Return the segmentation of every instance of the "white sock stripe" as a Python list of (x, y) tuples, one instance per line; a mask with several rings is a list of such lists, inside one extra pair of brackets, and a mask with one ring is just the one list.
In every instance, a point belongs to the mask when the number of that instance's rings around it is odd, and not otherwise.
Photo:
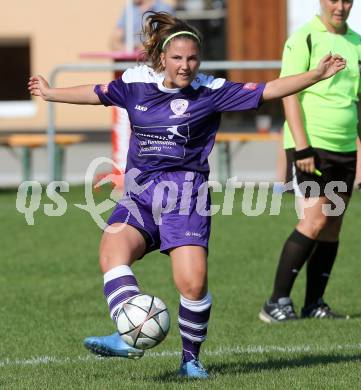
[(181, 330), (180, 331), (181, 336), (193, 342), (201, 343), (202, 342), (206, 339), (206, 336), (195, 336), (185, 332)]
[(202, 300), (196, 301), (190, 300), (180, 295), (180, 301), (182, 306), (194, 312), (199, 312), (206, 311), (212, 304), (212, 297), (209, 291), (206, 295)]
[(138, 286), (130, 285), (128, 286), (120, 287), (120, 288), (116, 290), (106, 298), (109, 306), (113, 299), (122, 293), (126, 291), (130, 291), (139, 292), (139, 290)]
[(178, 317), (178, 320), (179, 324), (198, 330), (206, 329), (208, 326), (208, 322), (204, 323), (194, 323), (190, 321), (184, 319), (180, 317)]
[[(133, 298), (135, 295), (134, 296), (128, 297), (124, 300), (120, 302), (110, 311), (110, 315), (111, 319), (112, 319), (116, 320), (113, 318), (116, 314), (115, 312), (122, 309), (123, 305), (129, 300)], [(139, 292), (139, 291), (140, 290), (136, 291)]]
[(111, 314), (110, 315), (111, 320), (116, 321), (116, 319), (118, 315), (118, 313), (120, 309), (117, 309), (111, 312), (113, 313)]
[(134, 275), (130, 267), (125, 265), (120, 265), (122, 266), (117, 266), (111, 269), (104, 274), (104, 284), (105, 284), (114, 279), (124, 276), (134, 276)]
[(327, 278), (331, 275), (329, 273), (322, 273), (322, 275), (320, 276), (327, 277)]
[(120, 303), (113, 308), (110, 313), (110, 316), (112, 320), (116, 320), (115, 319), (114, 317), (116, 313), (119, 309), (120, 311), (123, 306), (124, 302), (122, 302)]
[(192, 352), (188, 350), (183, 348), (183, 351), (186, 352), (187, 352), (187, 354), (191, 355), (194, 359), (198, 359), (197, 358)]

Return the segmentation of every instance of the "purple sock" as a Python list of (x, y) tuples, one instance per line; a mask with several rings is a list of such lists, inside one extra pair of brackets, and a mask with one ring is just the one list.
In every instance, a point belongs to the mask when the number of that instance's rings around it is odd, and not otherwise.
[(110, 317), (115, 321), (119, 310), (121, 309), (125, 301), (132, 297), (139, 294), (139, 290), (137, 282), (133, 273), (129, 266), (121, 265), (113, 268), (104, 274), (104, 294), (107, 300), (109, 308), (110, 313)]
[(205, 341), (207, 333), (208, 322), (210, 315), (212, 301), (211, 296), (209, 293), (200, 301), (192, 301), (187, 299), (182, 296), (179, 307), (179, 315), (178, 320), (180, 332), (182, 340), (183, 349), (182, 354), (182, 361), (187, 362), (196, 359), (197, 361), (200, 350), (201, 344)]

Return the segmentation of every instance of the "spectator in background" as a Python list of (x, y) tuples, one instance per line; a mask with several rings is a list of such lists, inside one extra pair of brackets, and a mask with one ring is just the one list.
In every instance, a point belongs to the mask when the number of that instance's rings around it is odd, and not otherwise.
[[(148, 11), (159, 12), (166, 12), (172, 14), (174, 13), (174, 9), (167, 3), (163, 1), (159, 0), (133, 0), (133, 4), (129, 6), (132, 7), (133, 21), (133, 29), (134, 49), (142, 49), (142, 44), (140, 38), (140, 34), (142, 30), (142, 22), (143, 14)], [(126, 47), (126, 28), (127, 8), (127, 4), (124, 8), (122, 15), (117, 22), (116, 27), (112, 35), (111, 42), (111, 49), (117, 51), (125, 51)]]
[[(261, 320), (270, 323), (297, 319), (290, 296), (294, 281), (302, 267), (307, 262), (307, 276), (305, 300), (301, 314), (301, 318), (348, 318), (333, 312), (323, 299), (324, 294), (337, 253), (342, 222), (352, 191), (355, 179), (358, 117), (357, 107), (361, 90), (360, 74), (361, 52), (361, 36), (350, 29), (346, 22), (353, 4), (353, 0), (320, 0), (321, 13), (295, 33), (287, 40), (284, 50), (281, 76), (305, 72), (316, 63), (326, 53), (339, 53), (347, 59), (347, 68), (333, 79), (320, 83), (301, 92), (297, 95), (288, 96), (283, 100), (286, 118), (284, 130), (284, 145), (287, 155), (287, 160), (293, 164), (294, 174), (295, 192), (298, 196), (304, 215), (284, 244), (275, 278), (273, 293), (259, 314)], [(324, 211), (335, 205), (326, 195), (332, 181), (342, 183), (344, 188), (339, 186), (332, 189), (343, 202), (344, 208), (340, 215), (326, 216)], [(317, 195), (301, 184), (305, 182), (317, 183), (320, 187)]]

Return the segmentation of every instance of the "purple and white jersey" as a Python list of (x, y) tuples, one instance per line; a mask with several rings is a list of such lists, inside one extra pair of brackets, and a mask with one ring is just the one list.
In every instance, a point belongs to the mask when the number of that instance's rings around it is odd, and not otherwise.
[(216, 133), (220, 125), (221, 113), (225, 111), (238, 111), (259, 108), (265, 84), (243, 83), (235, 83), (211, 76), (199, 73), (190, 86), (182, 89), (169, 89), (163, 86), (164, 75), (156, 72), (145, 64), (125, 71), (119, 79), (113, 81), (107, 85), (96, 85), (95, 90), (101, 102), (106, 106), (118, 106), (126, 109), (128, 113), (132, 131), (130, 141), (126, 171), (132, 168), (137, 168), (142, 172), (136, 179), (141, 182), (156, 176), (162, 171), (195, 171), (203, 173), (208, 177), (209, 171), (208, 157), (214, 145)]

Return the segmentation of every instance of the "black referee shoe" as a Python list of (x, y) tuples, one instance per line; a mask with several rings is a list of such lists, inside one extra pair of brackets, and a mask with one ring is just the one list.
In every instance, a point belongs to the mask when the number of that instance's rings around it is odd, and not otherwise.
[(326, 318), (331, 319), (344, 319), (346, 320), (350, 318), (349, 315), (343, 315), (333, 312), (327, 303), (324, 302), (322, 298), (320, 298), (316, 304), (310, 305), (307, 307), (302, 308), (301, 313), (301, 318), (313, 318), (322, 319)]
[(291, 320), (296, 320), (297, 316), (294, 310), (292, 301), (287, 296), (283, 298), (279, 298), (275, 304), (269, 300), (265, 303), (260, 313), (259, 314), (259, 318), (263, 321), (267, 323), (277, 323), (286, 321)]

